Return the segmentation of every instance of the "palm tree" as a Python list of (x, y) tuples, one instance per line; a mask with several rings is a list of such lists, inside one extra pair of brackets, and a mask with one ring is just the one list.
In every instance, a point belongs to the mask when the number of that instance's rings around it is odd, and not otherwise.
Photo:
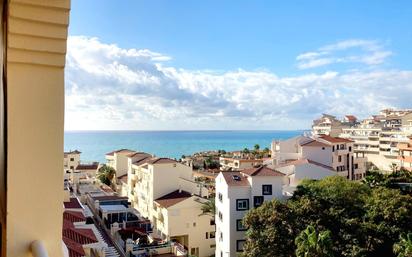
[(254, 147), (255, 151), (259, 151), (260, 147), (260, 145), (259, 144), (255, 144)]
[(99, 168), (96, 178), (99, 179), (100, 182), (105, 184), (111, 187), (113, 179), (116, 173), (115, 169), (109, 166), (105, 165), (104, 165)]
[(412, 255), (412, 233), (408, 233), (407, 235), (404, 234), (400, 236), (400, 240), (399, 242), (394, 244), (393, 249), (394, 249), (394, 253), (397, 254), (397, 257), (411, 257)]
[(202, 204), (201, 209), (202, 213), (198, 216), (206, 215), (209, 215), (213, 217), (215, 217), (216, 212), (215, 205), (215, 198), (210, 198), (209, 200), (203, 203)]
[(249, 154), (250, 152), (251, 151), (247, 148), (244, 148), (242, 152), (245, 154)]
[(330, 232), (329, 230), (317, 232), (313, 226), (309, 225), (305, 230), (301, 232), (297, 238), (295, 239), (295, 243), (297, 247), (296, 252), (296, 257), (328, 257), (332, 256), (332, 242)]

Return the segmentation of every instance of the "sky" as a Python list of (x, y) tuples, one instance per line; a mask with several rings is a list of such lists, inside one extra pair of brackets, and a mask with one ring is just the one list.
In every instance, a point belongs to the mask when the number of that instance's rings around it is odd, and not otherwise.
[(340, 116), (352, 114), (364, 119), (384, 108), (412, 108), (412, 18), (412, 1), (362, 1), (348, 0), (308, 1), (232, 0), (137, 0), (129, 1), (95, 0), (73, 0), (71, 8), (65, 79), (66, 85), (65, 130), (206, 130), (210, 129), (271, 130), (308, 129), (313, 119), (324, 113)]

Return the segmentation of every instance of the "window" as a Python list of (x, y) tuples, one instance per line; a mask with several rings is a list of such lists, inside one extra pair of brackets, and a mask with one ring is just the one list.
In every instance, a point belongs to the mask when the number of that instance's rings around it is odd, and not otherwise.
[(243, 252), (243, 248), (245, 241), (246, 240), (237, 240), (236, 243), (236, 248), (237, 252)]
[(264, 200), (264, 197), (262, 196), (254, 196), (254, 207), (258, 207), (262, 205)]
[(215, 225), (215, 220), (213, 219), (210, 220), (210, 224), (211, 226)]
[(196, 222), (193, 222), (193, 227), (196, 227)]
[(247, 230), (243, 225), (243, 224), (241, 219), (237, 219), (236, 222), (236, 230), (239, 231), (243, 231)]
[(221, 203), (223, 201), (223, 197), (222, 193), (218, 193), (218, 198)]
[(248, 210), (249, 208), (249, 199), (237, 199), (236, 202), (236, 210)]
[(350, 145), (349, 147), (349, 152), (353, 151), (352, 150), (352, 147)]
[(262, 194), (265, 195), (272, 195), (272, 185), (262, 185)]
[(206, 232), (206, 239), (209, 239), (209, 234), (210, 233)]
[(342, 157), (340, 156), (338, 156), (338, 162), (341, 162), (342, 161)]
[(336, 147), (332, 146), (332, 152), (334, 152), (335, 148)]
[(220, 241), (223, 241), (223, 233), (221, 231), (220, 236)]
[(322, 150), (325, 150), (325, 147), (322, 147)]
[(223, 257), (223, 252), (221, 250), (220, 255), (222, 257)]
[(210, 248), (216, 248), (216, 244), (212, 244), (211, 246), (210, 244)]
[(358, 164), (354, 164), (354, 169), (358, 169)]
[(221, 221), (223, 220), (223, 215), (219, 210), (218, 216)]
[(209, 232), (209, 238), (215, 238), (215, 232), (213, 231), (211, 232)]
[(74, 168), (74, 166), (70, 166), (70, 169), (73, 170)]
[(74, 161), (74, 158), (70, 158), (70, 161)]

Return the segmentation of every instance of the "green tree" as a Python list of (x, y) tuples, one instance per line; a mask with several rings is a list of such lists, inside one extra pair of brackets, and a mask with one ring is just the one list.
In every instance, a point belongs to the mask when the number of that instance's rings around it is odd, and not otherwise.
[(296, 248), (297, 246), (296, 253), (296, 257), (328, 257), (333, 256), (332, 251), (332, 242), (330, 232), (329, 230), (317, 232), (313, 226), (309, 225), (305, 230), (300, 233), (298, 237), (296, 237), (295, 242)]
[(215, 217), (216, 212), (215, 203), (215, 198), (211, 198), (209, 199), (203, 203), (202, 202), (201, 209), (202, 213), (198, 216), (206, 215), (209, 215), (213, 217)]
[(394, 245), (393, 249), (397, 257), (412, 257), (412, 233), (407, 233), (409, 234), (402, 234), (400, 237), (400, 241), (394, 244)]
[(294, 239), (297, 235), (299, 231), (296, 229), (297, 225), (293, 210), (288, 205), (277, 200), (264, 202), (259, 208), (252, 208), (245, 216), (243, 220), (243, 223), (248, 229), (246, 233), (247, 239), (244, 245), (244, 249), (243, 256), (248, 257), (253, 257), (257, 256), (266, 257), (270, 257), (274, 256), (279, 257), (289, 257), (294, 255)]
[(350, 181), (343, 177), (335, 176), (316, 181), (305, 180), (299, 185), (292, 198), (284, 202), (277, 201), (265, 202), (261, 207), (250, 210), (245, 217), (244, 223), (248, 229), (246, 233), (246, 240), (244, 256), (250, 257), (255, 256), (293, 256), (297, 248), (294, 241), (310, 225), (317, 228), (319, 237), (319, 231), (330, 231), (329, 235), (334, 247), (327, 249), (327, 254), (335, 256), (367, 257), (382, 256), (394, 257), (393, 246), (399, 239), (399, 235), (412, 231), (412, 197), (408, 195), (403, 195), (400, 190), (379, 186), (371, 188), (366, 184)]
[(257, 153), (259, 151), (260, 147), (260, 145), (258, 144), (256, 144), (254, 145), (254, 149)]
[(251, 151), (247, 148), (244, 148), (242, 152), (245, 154), (249, 154), (250, 152)]
[(104, 165), (100, 167), (97, 173), (97, 180), (98, 178), (100, 182), (105, 184), (109, 186), (112, 186), (112, 182), (114, 177), (116, 173), (115, 169), (109, 166), (105, 165)]

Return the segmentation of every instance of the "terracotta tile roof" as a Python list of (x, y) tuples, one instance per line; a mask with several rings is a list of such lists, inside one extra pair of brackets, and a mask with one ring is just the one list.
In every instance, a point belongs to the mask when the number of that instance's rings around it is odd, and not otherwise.
[(83, 249), (82, 245), (68, 238), (63, 237), (63, 241), (64, 243), (67, 247), (69, 253), (69, 257), (84, 257), (85, 255), (84, 249)]
[(169, 158), (152, 158), (146, 162), (149, 164), (155, 164), (172, 163), (177, 163), (177, 161)]
[(70, 222), (82, 222), (87, 220), (82, 212), (74, 211), (69, 211), (65, 210), (63, 214), (63, 219)]
[(353, 115), (346, 115), (345, 117), (350, 121), (355, 121), (358, 119)]
[(165, 208), (171, 207), (172, 206), (189, 198), (192, 196), (191, 194), (185, 191), (182, 191), (176, 190), (155, 200), (156, 203)]
[(260, 166), (262, 167), (255, 168), (251, 168), (240, 171), (240, 173), (246, 174), (250, 176), (282, 176), (286, 175), (274, 169), (272, 169), (266, 166)]
[(114, 193), (113, 189), (109, 186), (104, 184), (102, 184), (101, 186), (100, 184), (100, 189), (107, 193)]
[(116, 178), (120, 181), (122, 181), (122, 182), (127, 184), (128, 182), (128, 176), (129, 175), (125, 174)]
[(329, 147), (331, 146), (325, 143), (320, 142), (316, 140), (312, 140), (308, 142), (301, 143), (300, 146), (305, 146), (320, 147)]
[(143, 157), (152, 157), (152, 155), (144, 152), (134, 152), (129, 154), (126, 156), (131, 157), (138, 157), (136, 158)]
[(226, 182), (229, 186), (248, 186), (250, 185), (246, 177), (245, 177), (239, 172), (222, 172), (222, 174)]
[(139, 158), (139, 159), (134, 161), (133, 164), (136, 165), (141, 165), (145, 163), (147, 163), (145, 162), (151, 158), (152, 157), (141, 157), (143, 158)]
[(348, 139), (337, 137), (332, 137), (327, 135), (323, 135), (321, 136), (320, 137), (320, 138), (331, 143), (350, 143), (354, 141)]
[(130, 154), (135, 152), (135, 151), (128, 149), (118, 149), (120, 150), (111, 151), (113, 152), (106, 153), (106, 155), (113, 156), (114, 156), (115, 153), (119, 153)]
[(71, 196), (70, 201), (66, 202), (63, 202), (64, 206), (64, 208), (69, 209), (82, 209), (82, 207), (80, 203), (77, 198), (73, 197), (72, 198)]
[(98, 166), (99, 166), (99, 162), (92, 162), (94, 163), (86, 164), (79, 164), (76, 168), (76, 170), (97, 170)]

